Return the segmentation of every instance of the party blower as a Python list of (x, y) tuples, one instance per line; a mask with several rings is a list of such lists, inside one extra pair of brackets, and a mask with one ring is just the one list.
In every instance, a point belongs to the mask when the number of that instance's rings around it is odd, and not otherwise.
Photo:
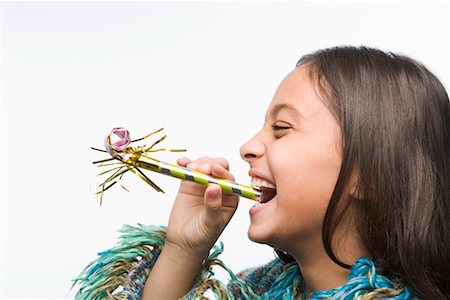
[[(220, 186), (224, 192), (230, 193), (262, 203), (274, 196), (275, 190), (263, 187), (255, 188), (224, 179), (216, 178), (192, 169), (160, 161), (149, 156), (150, 153), (167, 150), (163, 148), (153, 149), (168, 136), (165, 135), (149, 146), (144, 145), (140, 146), (132, 146), (133, 143), (143, 140), (163, 130), (163, 128), (150, 133), (140, 139), (131, 140), (129, 131), (122, 127), (115, 127), (105, 139), (105, 150), (91, 147), (94, 150), (109, 153), (112, 157), (107, 159), (92, 162), (100, 167), (110, 166), (111, 168), (98, 174), (98, 176), (109, 175), (98, 187), (97, 194), (100, 194), (100, 206), (102, 202), (103, 193), (117, 183), (127, 190), (120, 182), (124, 174), (130, 171), (136, 175), (159, 192), (164, 192), (140, 169), (144, 169), (184, 180), (191, 181), (203, 185), (216, 184)], [(184, 149), (168, 149), (172, 152), (184, 152)]]

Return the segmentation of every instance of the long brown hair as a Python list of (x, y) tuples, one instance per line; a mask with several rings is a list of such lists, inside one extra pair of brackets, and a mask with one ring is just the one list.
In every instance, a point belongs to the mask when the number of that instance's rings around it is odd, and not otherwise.
[[(301, 58), (296, 66), (308, 65), (313, 79), (318, 83), (320, 94), (325, 97), (342, 130), (343, 161), (339, 176), (325, 216), (323, 230), (323, 244), (330, 258), (342, 267), (350, 267), (334, 255), (332, 247), (333, 234), (344, 214), (346, 208), (350, 208), (355, 217), (357, 231), (373, 258), (380, 262), (382, 269), (398, 278), (419, 297), (444, 299), (450, 297), (450, 107), (448, 96), (442, 84), (424, 65), (406, 56), (384, 52), (377, 49), (362, 47), (336, 47), (317, 51)], [(356, 197), (344, 198), (344, 191), (356, 172), (357, 176)]]

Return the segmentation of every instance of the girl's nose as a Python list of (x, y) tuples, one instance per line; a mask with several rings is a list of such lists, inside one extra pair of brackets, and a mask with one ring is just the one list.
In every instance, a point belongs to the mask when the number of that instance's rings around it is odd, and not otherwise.
[(262, 142), (258, 139), (258, 135), (257, 135), (242, 145), (240, 149), (240, 154), (243, 160), (248, 161), (246, 162), (250, 163), (254, 160), (261, 157), (264, 154), (265, 148)]

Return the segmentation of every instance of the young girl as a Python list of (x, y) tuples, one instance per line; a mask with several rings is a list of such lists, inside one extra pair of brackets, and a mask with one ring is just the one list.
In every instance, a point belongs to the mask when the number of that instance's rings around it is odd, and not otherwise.
[[(421, 64), (407, 57), (364, 47), (337, 47), (317, 51), (300, 59), (295, 69), (285, 77), (279, 86), (268, 109), (263, 127), (254, 137), (241, 147), (241, 157), (249, 163), (253, 186), (274, 189), (261, 202), (250, 209), (249, 239), (276, 248), (278, 258), (266, 265), (245, 271), (235, 276), (230, 272), (232, 282), (226, 287), (212, 277), (208, 271), (212, 264), (224, 264), (216, 258), (221, 249), (216, 247), (208, 259), (208, 254), (238, 207), (238, 197), (220, 192), (220, 187), (212, 184), (206, 188), (187, 181), (182, 183), (173, 207), (167, 229), (156, 227), (129, 227), (121, 245), (100, 254), (100, 258), (86, 269), (83, 277), (78, 279), (83, 285), (78, 295), (79, 299), (99, 299), (103, 297), (122, 299), (155, 299), (200, 298), (208, 287), (221, 299), (293, 299), (312, 298), (353, 299), (393, 298), (400, 299), (421, 298), (450, 299), (450, 107), (448, 95), (439, 80)], [(233, 180), (225, 160), (205, 157), (192, 161), (186, 158), (179, 159), (178, 163), (214, 176)]]

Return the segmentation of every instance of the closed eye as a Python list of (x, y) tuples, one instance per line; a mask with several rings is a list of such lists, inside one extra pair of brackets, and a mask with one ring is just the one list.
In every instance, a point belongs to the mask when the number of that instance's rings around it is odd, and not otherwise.
[(272, 130), (277, 131), (279, 131), (291, 129), (291, 127), (289, 126), (282, 126), (274, 124), (275, 125), (270, 126), (272, 127)]
[(292, 127), (290, 125), (286, 124), (280, 124), (274, 123), (276, 124), (271, 125), (272, 130), (275, 138), (278, 139), (286, 135)]

